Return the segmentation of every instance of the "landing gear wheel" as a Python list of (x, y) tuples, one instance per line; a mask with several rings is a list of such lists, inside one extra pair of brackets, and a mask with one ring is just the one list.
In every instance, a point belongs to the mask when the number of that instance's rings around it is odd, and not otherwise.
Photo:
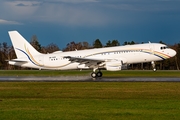
[(94, 72), (92, 72), (91, 75), (93, 78), (96, 78), (96, 73)]
[(102, 77), (102, 71), (101, 73), (100, 71), (96, 73), (97, 78), (98, 77)]

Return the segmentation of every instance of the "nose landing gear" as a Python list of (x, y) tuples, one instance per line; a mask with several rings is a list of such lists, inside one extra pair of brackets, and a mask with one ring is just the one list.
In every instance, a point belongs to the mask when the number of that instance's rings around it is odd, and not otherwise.
[(151, 62), (154, 73), (156, 71), (155, 62), (153, 61)]

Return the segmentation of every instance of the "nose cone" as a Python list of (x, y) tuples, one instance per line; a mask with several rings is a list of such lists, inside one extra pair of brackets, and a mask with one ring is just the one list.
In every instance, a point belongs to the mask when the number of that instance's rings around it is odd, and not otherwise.
[(172, 49), (171, 49), (170, 53), (169, 53), (171, 57), (174, 57), (176, 55), (176, 51)]

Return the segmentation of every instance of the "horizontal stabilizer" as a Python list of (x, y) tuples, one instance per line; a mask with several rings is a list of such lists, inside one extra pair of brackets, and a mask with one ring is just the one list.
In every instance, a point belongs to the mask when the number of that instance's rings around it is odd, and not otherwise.
[(11, 60), (7, 60), (5, 61), (17, 62), (29, 62), (27, 60), (19, 59), (13, 59)]

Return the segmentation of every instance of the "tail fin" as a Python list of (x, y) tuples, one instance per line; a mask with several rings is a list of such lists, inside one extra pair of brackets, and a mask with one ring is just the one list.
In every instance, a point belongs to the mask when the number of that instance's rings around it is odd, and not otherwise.
[(31, 44), (27, 42), (24, 37), (20, 35), (17, 31), (10, 31), (8, 32), (14, 48), (16, 55), (18, 59), (25, 58), (27, 58), (32, 55), (35, 56), (35, 55), (39, 55), (42, 53), (40, 53), (31, 45), (29, 45)]

